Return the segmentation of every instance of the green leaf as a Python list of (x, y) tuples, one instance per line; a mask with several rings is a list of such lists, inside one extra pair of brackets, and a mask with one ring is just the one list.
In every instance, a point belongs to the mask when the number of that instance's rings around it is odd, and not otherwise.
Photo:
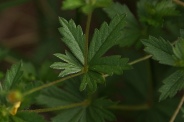
[(122, 74), (124, 70), (130, 69), (130, 66), (127, 64), (128, 60), (127, 58), (121, 58), (121, 56), (115, 55), (113, 56), (103, 57), (97, 60), (93, 63), (91, 61), (90, 67), (89, 65), (90, 70), (92, 70), (100, 73), (109, 74)]
[(54, 55), (67, 63), (61, 62), (54, 62), (50, 67), (54, 69), (58, 69), (63, 70), (59, 75), (59, 77), (63, 77), (63, 76), (76, 73), (81, 71), (82, 70), (82, 66), (75, 57), (71, 56), (73, 55), (71, 54), (70, 53), (66, 51), (66, 55), (57, 53), (57, 54)]
[(97, 60), (113, 46), (118, 44), (119, 35), (121, 35), (121, 31), (125, 25), (125, 15), (118, 15), (110, 22), (109, 26), (107, 23), (103, 23), (100, 29), (96, 29), (91, 42), (90, 44), (89, 51), (88, 60), (89, 62), (95, 60)]
[(145, 40), (142, 41), (142, 43), (146, 46), (145, 51), (151, 54), (152, 56), (153, 54), (153, 59), (157, 60), (160, 62), (158, 63), (165, 64), (173, 66), (175, 65), (175, 60), (173, 56), (173, 54), (172, 45), (168, 42), (166, 41), (162, 38), (157, 39), (157, 38), (150, 36), (149, 39)]
[(184, 70), (179, 70), (175, 72), (168, 77), (164, 80), (163, 81), (164, 85), (159, 89), (160, 93), (161, 91), (160, 100), (163, 100), (167, 98), (168, 97), (172, 97), (180, 90), (184, 87), (184, 81), (183, 83), (184, 79)]
[[(141, 29), (138, 22), (137, 21), (135, 17), (126, 5), (123, 5), (117, 2), (106, 8), (104, 10), (109, 16), (110, 18), (114, 18), (117, 14), (121, 15), (122, 14), (126, 14), (126, 18), (125, 19), (126, 23), (125, 27), (122, 32), (119, 44), (121, 45), (119, 46), (129, 46), (133, 45), (137, 40), (138, 42), (138, 40), (141, 35), (141, 31), (140, 31)], [(133, 35), (135, 36), (132, 36)]]
[(83, 0), (64, 0), (62, 4), (62, 8), (65, 10), (69, 9), (73, 10), (71, 9), (75, 9), (84, 5), (85, 3), (85, 1)]
[(59, 32), (63, 35), (63, 39), (62, 40), (68, 47), (71, 51), (75, 57), (75, 58), (79, 60), (81, 64), (84, 64), (84, 55), (85, 41), (84, 43), (85, 38), (84, 33), (83, 35), (82, 28), (80, 26), (76, 26), (73, 20), (70, 20), (69, 22), (63, 18), (60, 17), (59, 20), (62, 26), (62, 27), (59, 28)]
[(13, 120), (13, 122), (35, 122), (33, 121), (40, 122), (46, 122), (43, 117), (37, 114), (38, 113), (30, 112), (20, 112), (15, 115), (17, 116), (13, 116), (11, 117)]
[(184, 38), (184, 29), (181, 29), (180, 32), (181, 37)]
[(179, 39), (175, 44), (173, 47), (173, 49), (174, 55), (176, 59), (175, 58), (176, 62), (176, 64), (175, 62), (176, 66), (184, 67), (184, 38), (179, 38)]
[(17, 86), (21, 80), (21, 79), (23, 72), (21, 71), (22, 63), (23, 62), (19, 62), (19, 63), (13, 65), (10, 70), (8, 70), (5, 77), (5, 81), (4, 81), (2, 86), (4, 90), (8, 90), (13, 88)]
[(101, 76), (103, 75), (92, 71), (89, 71), (83, 75), (82, 78), (82, 79), (80, 87), (80, 91), (82, 91), (87, 88), (89, 91), (89, 92), (93, 93), (92, 92), (96, 91), (97, 87), (97, 83), (104, 83), (105, 81), (105, 79)]
[(106, 7), (110, 5), (111, 3), (112, 5), (112, 0), (96, 0), (95, 3), (95, 7)]
[(178, 15), (179, 12), (176, 10), (176, 6), (172, 1), (164, 0), (160, 1), (144, 0), (140, 0), (137, 5), (138, 11), (138, 15), (141, 22), (157, 27), (158, 26), (162, 26), (164, 22), (164, 18), (169, 17), (175, 16)]
[[(89, 105), (84, 105), (63, 110), (58, 111), (56, 115), (52, 119), (51, 117), (52, 122), (105, 122), (105, 120), (109, 121), (113, 121), (115, 118), (115, 117), (111, 112), (107, 110), (108, 107), (114, 105), (115, 103), (110, 100), (103, 98), (102, 98), (94, 100), (90, 99), (88, 100), (91, 100)], [(41, 94), (37, 99), (38, 104), (41, 105), (45, 105), (48, 107), (54, 107), (68, 105), (75, 103), (79, 103), (84, 101), (86, 97), (83, 92), (80, 92), (78, 88), (80, 84), (79, 80), (81, 79), (77, 78), (73, 78), (75, 79), (71, 79), (63, 84), (62, 85), (62, 89), (59, 87), (54, 86), (43, 90)]]

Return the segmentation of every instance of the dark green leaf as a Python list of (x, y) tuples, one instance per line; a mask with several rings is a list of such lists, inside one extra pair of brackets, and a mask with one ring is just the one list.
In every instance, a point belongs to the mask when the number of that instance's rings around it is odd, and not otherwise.
[(162, 26), (164, 21), (164, 19), (165, 17), (178, 15), (178, 11), (174, 8), (176, 8), (175, 4), (171, 1), (165, 0), (160, 1), (144, 0), (140, 0), (137, 5), (138, 9), (138, 13), (140, 21), (147, 24), (157, 27), (158, 26)]
[(172, 97), (180, 90), (184, 87), (184, 81), (183, 83), (184, 79), (184, 70), (179, 70), (175, 72), (164, 80), (163, 83), (165, 84), (159, 89), (160, 93), (161, 91), (160, 100), (163, 100), (167, 98), (168, 97)]
[(175, 61), (176, 59), (176, 64), (175, 62), (176, 66), (184, 67), (184, 38), (180, 38), (175, 44), (173, 48), (174, 56), (176, 57)]
[(96, 29), (91, 42), (90, 44), (89, 51), (88, 61), (98, 60), (103, 54), (113, 46), (118, 44), (119, 35), (121, 35), (121, 31), (125, 25), (125, 15), (117, 15), (111, 22), (109, 25), (107, 23), (103, 23), (100, 29), (98, 30)]
[(10, 70), (8, 70), (5, 77), (5, 81), (3, 82), (3, 86), (2, 84), (4, 90), (8, 90), (13, 88), (16, 87), (21, 80), (22, 74), (21, 68), (22, 66), (22, 62), (21, 62), (17, 64), (15, 64), (13, 65)]
[(173, 54), (172, 45), (168, 42), (166, 41), (162, 38), (156, 39), (158, 38), (152, 37), (150, 35), (149, 39), (145, 40), (142, 41), (145, 46), (146, 46), (145, 51), (151, 54), (152, 56), (153, 54), (153, 59), (157, 60), (160, 62), (158, 63), (165, 64), (173, 66), (175, 65), (175, 60), (173, 56)]
[(84, 43), (85, 37), (82, 31), (82, 28), (80, 26), (76, 26), (73, 20), (70, 20), (69, 22), (65, 20), (66, 19), (60, 17), (59, 20), (62, 26), (62, 27), (59, 28), (60, 33), (63, 35), (63, 39), (62, 39), (63, 41), (69, 48), (75, 57), (75, 58), (79, 60), (81, 64), (84, 64), (84, 45), (85, 47)]
[(130, 69), (130, 67), (127, 63), (128, 61), (129, 60), (125, 58), (121, 58), (121, 56), (120, 56), (116, 55), (118, 56), (114, 56), (104, 57), (100, 58), (93, 63), (92, 61), (89, 68), (90, 68), (90, 70), (96, 71), (100, 73), (109, 74), (122, 74), (124, 70)]
[(122, 32), (120, 40), (120, 46), (130, 46), (136, 42), (139, 38), (141, 35), (141, 31), (139, 30), (141, 30), (138, 23), (136, 19), (132, 13), (126, 5), (122, 5), (119, 3), (115, 3), (110, 6), (104, 9), (107, 14), (108, 14), (110, 18), (114, 18), (117, 14), (126, 14), (126, 18), (125, 19), (126, 23), (125, 27)]
[(104, 83), (105, 79), (101, 76), (103, 75), (92, 71), (88, 71), (88, 73), (84, 74), (82, 77), (82, 79), (80, 87), (80, 91), (82, 91), (87, 88), (89, 91), (89, 92), (93, 92), (96, 91), (97, 87), (97, 83)]
[(180, 32), (181, 37), (184, 38), (184, 29), (181, 29)]
[(43, 117), (37, 114), (38, 113), (30, 112), (20, 112), (15, 115), (17, 116), (12, 116), (13, 122), (36, 122), (34, 121), (39, 122), (46, 122)]
[(59, 77), (63, 77), (63, 76), (76, 73), (81, 71), (82, 69), (82, 65), (76, 60), (78, 59), (76, 59), (68, 52), (66, 52), (66, 55), (62, 54), (55, 54), (55, 56), (56, 56), (62, 60), (66, 62), (67, 63), (61, 62), (54, 62), (50, 67), (54, 69), (58, 69), (63, 70), (59, 75)]

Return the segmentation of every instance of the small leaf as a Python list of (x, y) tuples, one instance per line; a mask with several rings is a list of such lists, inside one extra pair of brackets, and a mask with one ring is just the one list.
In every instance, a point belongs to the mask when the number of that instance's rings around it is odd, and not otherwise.
[(158, 63), (165, 64), (173, 66), (175, 65), (175, 60), (173, 56), (173, 54), (172, 45), (168, 42), (167, 42), (162, 38), (157, 39), (157, 38), (150, 36), (149, 39), (145, 40), (142, 41), (142, 43), (146, 46), (145, 51), (151, 54), (152, 56), (153, 54), (153, 59), (157, 60), (160, 62)]
[(176, 59), (176, 64), (175, 62), (176, 66), (184, 67), (184, 38), (179, 38), (179, 39), (175, 44), (173, 47), (174, 56), (176, 57), (175, 61)]
[(121, 56), (107, 56), (109, 57), (104, 57), (100, 58), (93, 63), (92, 61), (89, 67), (90, 69), (91, 70), (96, 71), (100, 73), (109, 74), (122, 74), (124, 70), (130, 69), (130, 67), (127, 63), (128, 61), (129, 60), (125, 58), (121, 58)]
[(167, 98), (168, 97), (172, 97), (180, 90), (184, 87), (184, 81), (183, 83), (184, 79), (184, 70), (179, 70), (175, 72), (168, 77), (163, 81), (164, 85), (159, 89), (160, 93), (161, 91), (160, 100), (163, 100)]
[(66, 62), (67, 63), (61, 62), (54, 62), (50, 67), (54, 69), (59, 69), (63, 70), (59, 75), (59, 77), (62, 77), (67, 75), (76, 73), (81, 71), (82, 70), (82, 66), (75, 57), (71, 56), (73, 55), (68, 52), (66, 52), (66, 55), (57, 53), (57, 54), (54, 55), (56, 56), (62, 60)]
[(23, 72), (21, 71), (22, 63), (21, 61), (20, 63), (16, 64), (13, 65), (10, 70), (8, 70), (5, 77), (5, 81), (3, 82), (3, 86), (2, 84), (4, 90), (8, 90), (13, 88), (17, 86), (21, 80), (21, 79)]
[(85, 4), (85, 1), (83, 0), (64, 0), (62, 6), (63, 9), (66, 10), (71, 9), (72, 10), (77, 8), (80, 7)]
[(118, 15), (110, 22), (109, 26), (107, 23), (103, 23), (100, 29), (98, 30), (96, 29), (91, 42), (90, 44), (89, 51), (88, 61), (91, 62), (89, 61), (97, 60), (113, 46), (118, 44), (118, 42), (119, 36), (116, 35), (121, 35), (121, 31), (125, 25), (125, 15)]
[(59, 28), (59, 32), (63, 35), (63, 39), (62, 40), (69, 48), (77, 60), (79, 60), (81, 64), (84, 64), (84, 48), (85, 44), (84, 43), (85, 37), (82, 31), (82, 28), (80, 26), (76, 26), (73, 20), (70, 20), (69, 22), (63, 18), (60, 17), (59, 20), (62, 26), (62, 27)]
[(101, 74), (91, 71), (87, 71), (89, 72), (85, 74), (82, 76), (82, 79), (80, 87), (80, 91), (82, 91), (87, 88), (89, 91), (89, 92), (93, 93), (92, 92), (96, 91), (97, 87), (97, 83), (104, 83), (104, 79)]

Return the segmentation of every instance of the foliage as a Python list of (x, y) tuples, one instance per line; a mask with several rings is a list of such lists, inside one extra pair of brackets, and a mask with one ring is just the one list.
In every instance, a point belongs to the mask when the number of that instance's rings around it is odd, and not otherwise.
[[(45, 122), (49, 121), (54, 122), (95, 122), (118, 121), (145, 122), (170, 121), (183, 122), (182, 116), (184, 109), (182, 105), (184, 101), (184, 95), (179, 102), (184, 86), (184, 31), (183, 16), (184, 10), (182, 5), (183, 1), (172, 0), (149, 0), (127, 1), (123, 4), (109, 0), (63, 0), (61, 8), (64, 10), (73, 10), (72, 14), (65, 14), (66, 11), (58, 10), (63, 12), (63, 17), (59, 17), (59, 22), (61, 26), (58, 30), (62, 37), (62, 42), (52, 41), (58, 39), (58, 36), (52, 28), (56, 29), (54, 15), (58, 15), (56, 3), (50, 0), (47, 0), (45, 5), (41, 2), (34, 1), (38, 8), (42, 8), (38, 13), (41, 19), (40, 28), (46, 26), (39, 32), (43, 34), (40, 39), (45, 40), (38, 44), (33, 56), (24, 56), (17, 52), (4, 46), (0, 46), (0, 63), (2, 67), (0, 70), (0, 121), (5, 122)], [(30, 0), (19, 0), (11, 1), (2, 2), (0, 6), (1, 11), (12, 6), (20, 5)], [(110, 18), (109, 22), (100, 22), (105, 20), (106, 15)], [(65, 19), (76, 13), (75, 17), (69, 20)], [(12, 64), (11, 68), (5, 72), (9, 65), (8, 63)], [(54, 56), (49, 56), (54, 52)], [(23, 60), (18, 62), (19, 58)], [(86, 21), (86, 25), (82, 24)]]

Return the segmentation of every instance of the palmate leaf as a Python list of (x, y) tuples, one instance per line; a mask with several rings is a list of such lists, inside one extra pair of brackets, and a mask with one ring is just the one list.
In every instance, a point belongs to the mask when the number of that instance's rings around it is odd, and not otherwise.
[(3, 90), (5, 90), (5, 91), (13, 88), (17, 86), (21, 80), (21, 79), (23, 72), (21, 71), (22, 63), (23, 62), (19, 62), (19, 63), (13, 65), (10, 70), (7, 71), (5, 78), (5, 80), (2, 85)]
[(160, 100), (163, 100), (167, 98), (168, 97), (173, 97), (177, 92), (183, 88), (184, 88), (184, 81), (183, 83), (184, 79), (184, 70), (179, 70), (175, 72), (168, 77), (163, 81), (164, 85), (159, 89), (160, 93), (161, 91)]
[[(106, 108), (110, 106), (116, 104), (110, 100), (103, 98), (99, 98), (101, 99), (91, 100), (91, 101), (89, 105), (82, 105), (77, 107), (69, 108), (71, 109), (62, 110), (58, 111), (56, 115), (52, 119), (51, 117), (52, 122), (105, 122), (105, 120), (113, 121), (115, 118), (115, 116), (109, 111)], [(85, 100), (86, 96), (84, 93), (79, 91), (78, 86), (80, 85), (79, 78), (74, 78), (76, 79), (71, 79), (63, 84), (62, 89), (59, 88), (55, 86), (45, 89), (42, 93), (38, 98), (37, 100), (40, 105), (45, 105), (49, 107), (54, 107), (66, 105), (70, 105), (70, 104), (83, 102)]]
[[(108, 16), (111, 18), (115, 18), (113, 17), (117, 15), (118, 14), (126, 14), (126, 19), (125, 17), (126, 24), (123, 30), (121, 35), (118, 35), (121, 37), (119, 42), (120, 46), (130, 46), (134, 44), (139, 38), (141, 35), (141, 31), (140, 31), (141, 29), (135, 17), (126, 5), (123, 5), (117, 2), (118, 3), (115, 3), (110, 6), (109, 6), (103, 10), (108, 14)], [(132, 36), (133, 35), (135, 36)]]
[(125, 15), (116, 15), (112, 21), (111, 21), (109, 25), (107, 23), (103, 23), (100, 29), (96, 29), (91, 42), (90, 45), (89, 50), (88, 61), (90, 62), (94, 60), (98, 60), (103, 54), (113, 46), (118, 44), (119, 35), (121, 35), (121, 31), (125, 25)]
[(160, 62), (158, 63), (165, 64), (173, 66), (175, 65), (175, 60), (173, 56), (174, 55), (173, 51), (172, 46), (169, 42), (166, 41), (162, 38), (157, 39), (157, 38), (150, 36), (149, 39), (145, 40), (142, 41), (142, 43), (146, 46), (145, 51), (151, 54), (152, 56), (153, 54), (153, 59), (157, 60)]

